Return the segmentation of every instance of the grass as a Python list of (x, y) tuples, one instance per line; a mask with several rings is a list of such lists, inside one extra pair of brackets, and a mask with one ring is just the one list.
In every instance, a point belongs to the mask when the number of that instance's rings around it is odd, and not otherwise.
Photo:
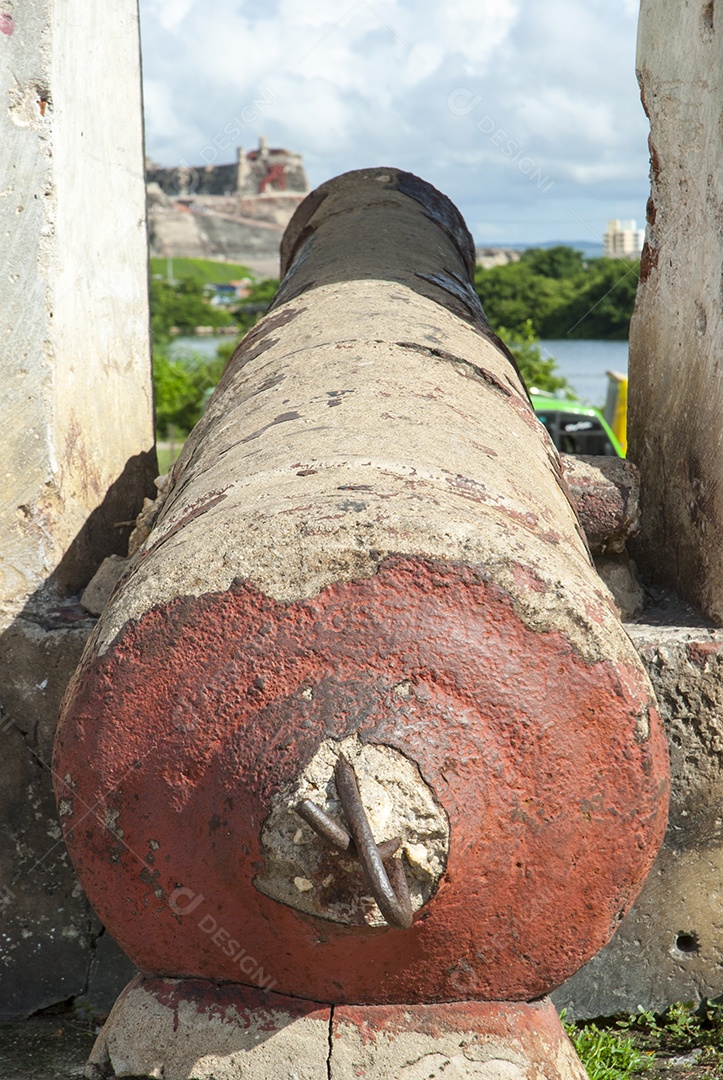
[(150, 271), (152, 276), (157, 276), (167, 279), (170, 265), (170, 271), (174, 280), (195, 278), (204, 283), (223, 284), (233, 280), (248, 278), (255, 281), (255, 276), (249, 268), (241, 264), (222, 262), (211, 260), (184, 258), (175, 258), (170, 260), (155, 257), (150, 259)]
[(659, 1015), (640, 1009), (636, 1014), (614, 1018), (608, 1021), (566, 1023), (562, 1013), (563, 1024), (591, 1080), (628, 1080), (635, 1077), (674, 1077), (678, 1080), (710, 1080), (723, 1078), (723, 1003), (709, 1000), (699, 1007), (691, 1003), (676, 1003)]
[(160, 476), (165, 475), (180, 454), (186, 437), (184, 434), (180, 434), (171, 439), (157, 441), (158, 472)]
[(651, 1057), (637, 1048), (630, 1036), (623, 1036), (616, 1032), (599, 1028), (594, 1022), (580, 1027), (570, 1024), (564, 1024), (565, 1028), (591, 1080), (623, 1080), (643, 1073), (651, 1068)]

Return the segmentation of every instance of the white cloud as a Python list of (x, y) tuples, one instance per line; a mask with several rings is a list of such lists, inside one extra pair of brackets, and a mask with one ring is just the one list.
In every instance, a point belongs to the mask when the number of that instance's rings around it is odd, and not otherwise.
[(177, 110), (172, 88), (169, 83), (157, 78), (146, 78), (144, 85), (144, 103), (148, 129), (153, 133), (161, 130), (167, 139), (173, 139), (184, 140), (187, 134), (187, 127)]
[(164, 29), (171, 30), (180, 24), (194, 5), (197, 0), (145, 0), (145, 5), (149, 14), (153, 16)]

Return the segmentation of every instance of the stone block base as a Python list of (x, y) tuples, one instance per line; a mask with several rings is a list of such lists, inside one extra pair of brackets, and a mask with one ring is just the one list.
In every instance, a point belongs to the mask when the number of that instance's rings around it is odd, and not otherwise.
[(360, 1076), (368, 1080), (460, 1080), (479, 1077), (488, 1080), (586, 1080), (586, 1074), (548, 998), (533, 1003), (477, 1002), (407, 1006), (330, 1006), (238, 985), (219, 985), (201, 980), (172, 980), (136, 977), (121, 994), (93, 1049), (84, 1075), (89, 1080), (112, 1080), (123, 1077), (186, 1080), (339, 1080)]
[(119, 997), (94, 1046), (84, 1074), (88, 1080), (108, 1080), (125, 1077), (171, 1080), (262, 1080), (327, 1080), (331, 1007), (239, 985), (220, 985), (204, 980), (178, 980), (137, 977), (132, 980)]
[(563, 1029), (556, 1011), (547, 997), (531, 1004), (514, 1002), (458, 1002), (449, 1004), (373, 1006), (336, 1006), (333, 1011), (331, 1034), (330, 1079), (337, 1080), (363, 1076), (367, 1080), (464, 1080), (471, 1077), (487, 1080), (586, 1080), (587, 1074)]

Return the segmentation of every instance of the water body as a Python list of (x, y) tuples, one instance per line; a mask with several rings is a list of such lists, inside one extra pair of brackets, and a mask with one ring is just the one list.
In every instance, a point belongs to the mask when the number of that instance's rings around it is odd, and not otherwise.
[(211, 335), (207, 336), (181, 336), (171, 339), (168, 352), (171, 359), (183, 360), (190, 359), (195, 355), (199, 355), (205, 358), (214, 357), (219, 346), (230, 341), (235, 342), (236, 338), (232, 335)]
[(628, 368), (628, 341), (584, 340), (563, 339), (541, 341), (541, 350), (545, 358), (554, 357), (557, 364), (557, 372), (568, 380), (579, 397), (599, 407), (605, 404), (608, 382), (606, 371), (611, 370), (626, 375)]
[[(628, 357), (628, 341), (582, 340), (563, 339), (541, 341), (542, 356), (555, 358), (558, 372), (568, 380), (579, 397), (598, 406), (604, 405), (608, 382), (606, 372), (610, 369), (627, 375)], [(206, 337), (179, 337), (172, 340), (169, 351), (172, 358), (181, 360), (189, 359), (196, 353), (208, 358), (214, 356), (220, 343), (235, 340), (229, 336), (210, 336)]]

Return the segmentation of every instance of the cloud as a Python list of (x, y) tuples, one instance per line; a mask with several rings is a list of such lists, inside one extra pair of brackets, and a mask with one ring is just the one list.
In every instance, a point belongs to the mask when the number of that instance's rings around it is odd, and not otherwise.
[[(237, 143), (254, 146), (260, 134), (303, 153), (313, 185), (346, 169), (378, 164), (396, 164), (417, 171), (457, 200), (479, 239), (534, 240), (580, 237), (579, 217), (601, 232), (608, 217), (642, 217), (647, 190), (646, 122), (640, 107), (634, 69), (636, 5), (630, 0), (515, 0), (452, 0), (444, 5), (426, 0), (284, 0), (250, 3), (239, 0), (141, 0), (148, 152), (168, 165), (183, 159), (192, 162), (235, 119), (249, 117), (222, 155), (231, 161)], [(461, 90), (477, 103), (466, 112), (448, 106), (451, 93)]]
[(156, 19), (160, 26), (167, 30), (171, 30), (180, 24), (194, 5), (195, 0), (145, 0), (145, 8), (150, 17)]

